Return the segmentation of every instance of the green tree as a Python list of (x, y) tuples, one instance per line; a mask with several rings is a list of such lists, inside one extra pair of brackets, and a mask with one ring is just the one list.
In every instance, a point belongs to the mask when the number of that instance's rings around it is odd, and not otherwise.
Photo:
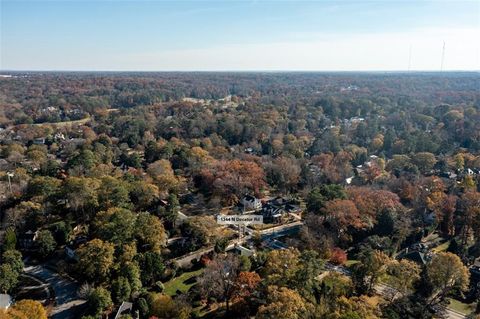
[(88, 170), (94, 167), (97, 162), (95, 155), (92, 151), (87, 149), (86, 149), (81, 150), (81, 151), (68, 161), (67, 166), (67, 168), (80, 167), (83, 169)]
[(69, 222), (61, 221), (50, 225), (50, 229), (56, 241), (59, 245), (63, 245), (66, 244), (69, 238), (70, 233), (72, 229)]
[(120, 276), (112, 282), (112, 286), (111, 288), (113, 296), (113, 300), (117, 303), (120, 303), (129, 299), (130, 297), (131, 292), (131, 288), (128, 279), (124, 277)]
[[(128, 279), (132, 294), (138, 292), (139, 292), (142, 287), (141, 274), (140, 268), (137, 262), (129, 262), (121, 268), (121, 275)], [(163, 272), (163, 264), (157, 267), (156, 270)]]
[(63, 190), (63, 197), (66, 199), (68, 207), (74, 210), (84, 220), (88, 220), (93, 217), (93, 213), (96, 209), (98, 205), (97, 191), (99, 184), (97, 180), (91, 178), (77, 177), (70, 177), (65, 180), (62, 188)]
[(162, 248), (166, 246), (167, 235), (163, 225), (159, 218), (150, 214), (147, 212), (143, 212), (138, 214), (135, 227), (135, 234), (138, 241), (140, 247), (147, 247), (147, 249), (156, 252), (160, 252)]
[(412, 162), (417, 166), (422, 173), (428, 173), (434, 166), (436, 162), (436, 159), (434, 154), (427, 152), (419, 152), (421, 153), (416, 153), (412, 158)]
[(95, 282), (104, 282), (108, 277), (114, 263), (114, 245), (99, 239), (94, 239), (83, 245), (76, 251), (79, 258), (78, 267), (78, 271), (88, 280)]
[(106, 176), (101, 179), (100, 187), (97, 192), (99, 204), (102, 209), (106, 210), (113, 207), (122, 207), (129, 208), (130, 204), (129, 192), (126, 183), (114, 177), (110, 176)]
[(387, 269), (387, 273), (388, 275), (387, 280), (390, 285), (396, 289), (395, 293), (392, 297), (392, 300), (395, 299), (397, 292), (401, 294), (403, 297), (407, 295), (413, 291), (414, 285), (420, 278), (420, 274), (421, 270), (419, 266), (415, 263), (411, 261), (404, 259), (399, 260), (394, 260), (388, 264)]
[(335, 184), (331, 184), (327, 185), (323, 185), (319, 187), (315, 187), (308, 195), (307, 200), (307, 209), (311, 212), (319, 212), (324, 206), (326, 202), (331, 200), (338, 199), (346, 199), (347, 195), (343, 187), (339, 185)]
[(442, 252), (435, 255), (427, 266), (428, 283), (432, 286), (430, 304), (434, 304), (448, 296), (449, 293), (455, 290), (462, 292), (467, 290), (469, 283), (469, 278), (470, 274), (468, 269), (457, 255), (447, 252)]
[(55, 251), (57, 244), (52, 234), (49, 230), (43, 230), (38, 233), (38, 234), (35, 242), (38, 247), (38, 251), (41, 257), (44, 258), (48, 256)]
[(360, 256), (360, 263), (355, 264), (352, 269), (353, 271), (353, 280), (356, 287), (359, 292), (371, 292), (378, 281), (382, 275), (386, 273), (386, 268), (390, 261), (390, 259), (387, 255), (380, 251), (376, 250), (370, 250)]
[(159, 280), (163, 273), (165, 268), (161, 254), (154, 252), (150, 251), (144, 253), (137, 256), (139, 264), (141, 270), (141, 275), (142, 283), (147, 286), (152, 285), (155, 281)]
[(19, 276), (18, 272), (13, 269), (12, 265), (8, 264), (1, 264), (0, 267), (0, 290), (2, 293), (6, 293), (13, 289), (17, 285), (18, 281), (18, 276)]
[(94, 226), (96, 236), (102, 239), (102, 240), (110, 242), (118, 246), (125, 244), (133, 239), (134, 235), (136, 219), (136, 215), (128, 209), (122, 208), (111, 208), (106, 211), (102, 211), (97, 214), (93, 224)]
[(178, 198), (176, 194), (172, 193), (170, 193), (168, 198), (167, 213), (166, 220), (173, 226), (171, 227), (175, 227), (177, 218), (178, 218), (179, 208), (180, 206)]
[(46, 176), (36, 176), (30, 180), (27, 188), (26, 193), (29, 198), (37, 196), (40, 196), (47, 199), (51, 196), (58, 193), (60, 189), (61, 181), (55, 178)]
[(228, 238), (219, 238), (221, 239), (217, 239), (215, 243), (214, 250), (217, 253), (225, 253), (227, 247), (229, 242)]
[(149, 313), (149, 307), (147, 302), (145, 298), (139, 298), (137, 303), (137, 307), (139, 311), (141, 318), (147, 317)]
[(3, 253), (2, 258), (2, 264), (7, 264), (11, 266), (13, 270), (17, 272), (17, 273), (21, 273), (23, 270), (24, 265), (22, 259), (22, 255), (19, 251), (15, 250), (8, 250)]
[(322, 272), (324, 261), (320, 258), (318, 252), (311, 250), (305, 250), (300, 254), (299, 261), (300, 266), (295, 275), (295, 278), (292, 286), (297, 288), (298, 291), (302, 291), (308, 294), (313, 294), (313, 289), (317, 286), (318, 282), (318, 275)]
[(15, 249), (16, 247), (17, 240), (15, 230), (13, 227), (9, 227), (6, 231), (5, 234), (4, 243), (2, 249), (4, 251)]
[(159, 190), (157, 186), (143, 181), (137, 181), (131, 184), (130, 195), (131, 199), (135, 206), (139, 210), (144, 210), (150, 208), (157, 200), (159, 196)]
[(326, 315), (332, 313), (337, 307), (338, 298), (345, 296), (347, 297), (351, 295), (353, 288), (352, 280), (348, 277), (342, 274), (335, 272), (328, 272), (321, 280), (320, 285), (317, 293), (318, 297), (317, 297), (319, 306), (318, 309), (321, 315)]
[(264, 279), (269, 285), (284, 286), (290, 286), (296, 282), (297, 271), (300, 269), (300, 252), (296, 249), (291, 248), (283, 250), (274, 250), (268, 253), (265, 264), (262, 270)]
[(88, 297), (88, 305), (91, 313), (96, 315), (97, 317), (101, 315), (104, 311), (113, 305), (112, 299), (109, 291), (102, 287), (98, 287), (97, 289), (96, 287)]

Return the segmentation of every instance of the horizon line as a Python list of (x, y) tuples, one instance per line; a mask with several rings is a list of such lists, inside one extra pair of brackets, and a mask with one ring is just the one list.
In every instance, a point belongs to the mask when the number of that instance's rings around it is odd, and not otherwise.
[(47, 72), (51, 73), (56, 72), (65, 73), (69, 72), (86, 73), (100, 72), (109, 73), (140, 73), (138, 72), (145, 73), (260, 73), (258, 72), (267, 73), (446, 73), (461, 72), (476, 73), (480, 72), (480, 69), (474, 70), (467, 70), (463, 69), (453, 70), (408, 70), (404, 69), (392, 70), (312, 70), (290, 69), (286, 69), (264, 70), (260, 69), (242, 70), (198, 70), (92, 70), (70, 69), (4, 69), (0, 69), (0, 73), (19, 72)]

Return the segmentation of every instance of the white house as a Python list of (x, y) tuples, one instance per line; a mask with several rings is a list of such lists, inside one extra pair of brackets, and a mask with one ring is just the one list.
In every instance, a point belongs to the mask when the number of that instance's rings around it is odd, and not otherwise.
[(245, 210), (257, 210), (261, 208), (262, 208), (262, 204), (261, 200), (253, 196), (249, 195), (245, 195), (241, 200), (240, 202), (242, 206), (243, 206)]
[(6, 309), (10, 307), (12, 303), (12, 299), (10, 295), (6, 294), (0, 294), (0, 309)]

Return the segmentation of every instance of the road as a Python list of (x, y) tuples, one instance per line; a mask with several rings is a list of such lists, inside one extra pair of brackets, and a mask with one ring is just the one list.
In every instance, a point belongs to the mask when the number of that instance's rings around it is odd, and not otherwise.
[(41, 265), (34, 266), (28, 266), (24, 268), (24, 272), (28, 275), (32, 276), (41, 280), (52, 287), (55, 294), (55, 305), (52, 310), (51, 317), (53, 319), (72, 319), (77, 318), (77, 311), (85, 302), (85, 300), (79, 299), (77, 295), (77, 291), (79, 287), (77, 283), (69, 279), (65, 278)]
[(466, 317), (465, 315), (455, 311), (449, 308), (445, 308), (446, 316), (448, 319), (465, 319)]
[[(260, 234), (264, 240), (269, 240), (280, 237), (285, 236), (294, 232), (298, 231), (303, 224), (301, 221), (295, 221), (295, 222), (259, 231)], [(184, 268), (190, 266), (193, 260), (199, 260), (202, 255), (212, 252), (214, 249), (213, 245), (190, 253), (180, 257), (173, 259), (180, 267)], [(230, 241), (226, 248), (226, 251), (233, 249), (236, 245), (240, 245), (246, 242), (252, 238), (254, 231), (247, 227), (247, 235), (239, 239), (235, 239)]]
[(259, 231), (259, 232), (262, 237), (262, 239), (272, 239), (285, 236), (288, 235), (293, 234), (299, 231), (304, 222), (301, 221), (297, 221), (290, 223), (270, 228)]

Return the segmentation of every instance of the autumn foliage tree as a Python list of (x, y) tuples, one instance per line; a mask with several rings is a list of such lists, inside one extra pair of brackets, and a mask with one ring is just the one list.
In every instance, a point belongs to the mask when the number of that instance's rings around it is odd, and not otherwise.
[[(33, 300), (28, 299), (24, 299), (17, 302), (10, 308), (6, 312), (6, 318), (9, 319), (47, 319), (47, 313), (45, 309), (40, 302)], [(0, 311), (0, 318), (2, 318), (2, 314)]]
[(347, 260), (347, 255), (345, 251), (340, 248), (336, 247), (331, 250), (330, 255), (329, 261), (334, 264), (337, 265), (343, 265)]
[(106, 280), (110, 274), (111, 271), (114, 264), (114, 245), (108, 242), (105, 242), (99, 239), (94, 239), (82, 246), (76, 251), (79, 258), (78, 269), (87, 280), (94, 282), (102, 282)]
[(470, 274), (468, 269), (457, 255), (447, 252), (442, 252), (435, 255), (427, 266), (427, 270), (428, 280), (432, 288), (429, 303), (434, 304), (445, 299), (452, 291), (457, 290), (461, 292), (466, 291), (468, 287)]
[(233, 295), (233, 298), (243, 300), (251, 296), (254, 292), (259, 284), (261, 280), (260, 276), (255, 272), (241, 271), (235, 281), (235, 285), (237, 288)]
[(355, 204), (359, 212), (360, 217), (370, 229), (375, 224), (378, 217), (383, 211), (387, 211), (394, 210), (401, 207), (400, 201), (398, 196), (390, 191), (373, 189), (366, 187), (352, 187), (348, 189), (348, 196)]
[(256, 318), (259, 319), (283, 318), (296, 319), (300, 319), (305, 317), (309, 311), (309, 307), (299, 293), (286, 287), (269, 286), (267, 289), (267, 303), (259, 308)]
[(210, 262), (202, 275), (198, 280), (200, 286), (205, 295), (217, 298), (220, 300), (225, 301), (227, 314), (230, 309), (230, 302), (237, 291), (235, 283), (240, 272), (240, 262), (236, 256), (228, 255), (226, 256), (219, 256), (214, 260)]
[(466, 245), (471, 234), (472, 231), (478, 241), (480, 241), (480, 193), (476, 191), (469, 191), (462, 195), (460, 204), (461, 210), (461, 215), (459, 219), (461, 226), (461, 234), (462, 244)]
[(420, 278), (420, 273), (421, 271), (420, 266), (413, 262), (406, 259), (401, 259), (399, 260), (393, 260), (387, 265), (388, 283), (395, 288), (394, 294), (391, 296), (392, 300), (396, 298), (397, 293), (401, 294), (403, 297), (414, 291), (414, 285)]
[(261, 189), (265, 186), (265, 174), (262, 168), (256, 163), (251, 161), (235, 160), (229, 161), (219, 161), (212, 165), (211, 167), (203, 169), (200, 174), (202, 187), (206, 190), (213, 190), (213, 193), (222, 197), (227, 204), (231, 204), (237, 201), (244, 193), (252, 193), (259, 194)]
[(336, 233), (338, 238), (342, 240), (350, 240), (349, 229), (361, 229), (365, 227), (365, 221), (362, 220), (360, 213), (353, 201), (337, 199), (335, 200), (326, 202), (325, 206), (322, 210), (323, 213), (324, 223), (329, 226), (327, 227)]

